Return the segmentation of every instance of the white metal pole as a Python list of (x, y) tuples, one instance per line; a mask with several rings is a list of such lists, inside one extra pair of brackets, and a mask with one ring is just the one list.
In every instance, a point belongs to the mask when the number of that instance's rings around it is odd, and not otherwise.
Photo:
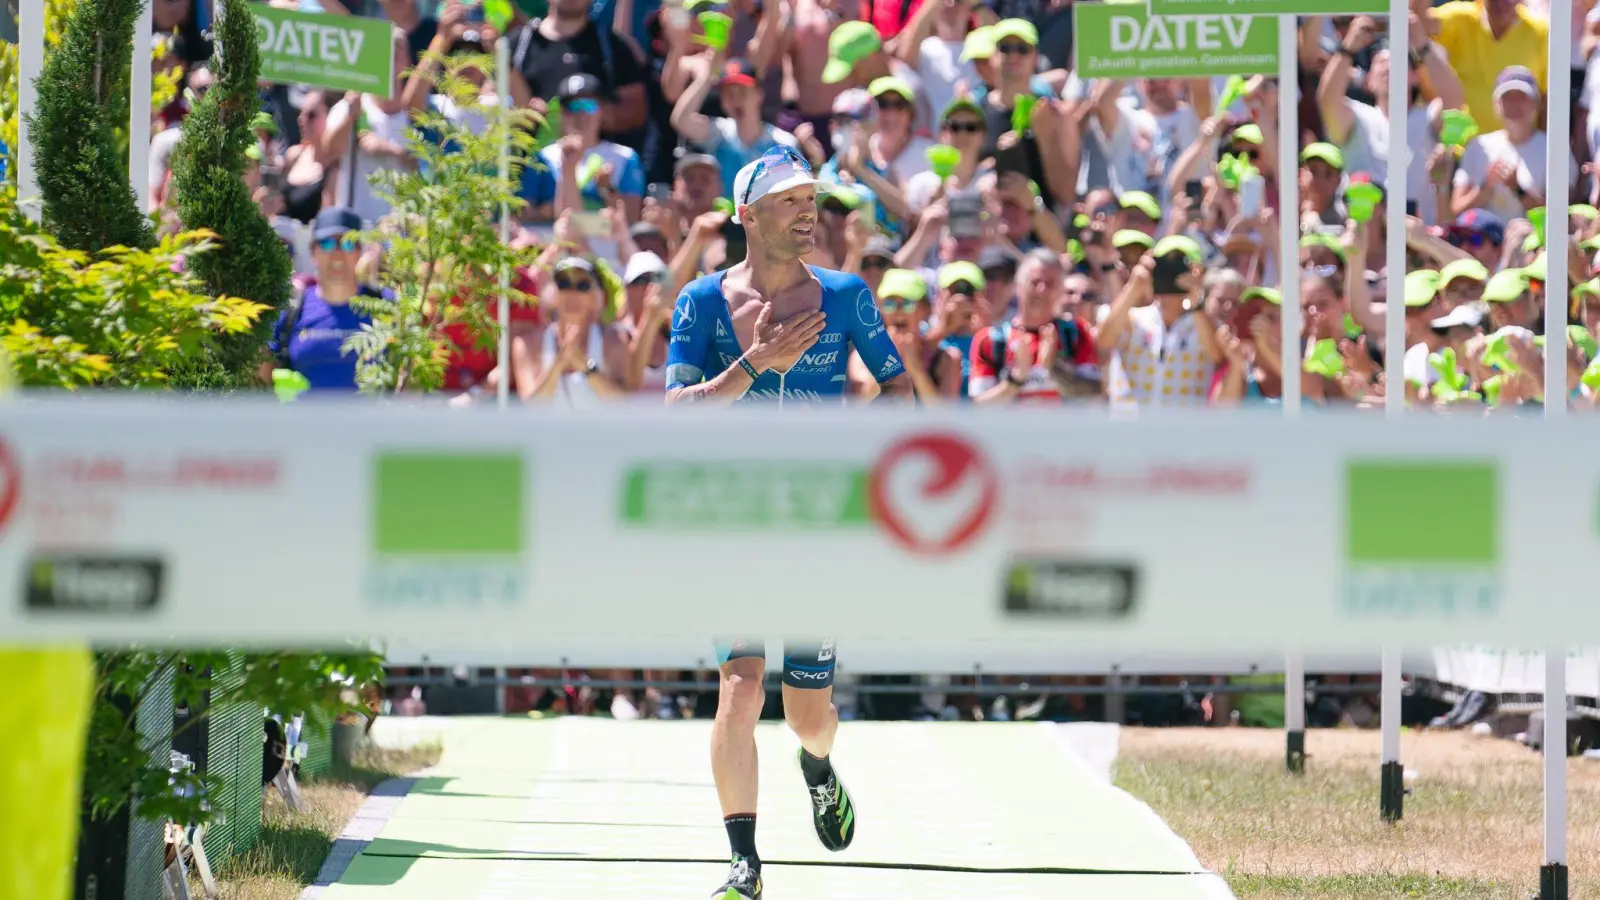
[[(1409, 0), (1390, 0), (1389, 30), (1388, 127), (1388, 160), (1386, 180), (1385, 250), (1386, 304), (1384, 353), (1385, 365), (1385, 413), (1393, 419), (1405, 413), (1405, 386), (1402, 363), (1407, 349), (1403, 296), (1406, 271), (1406, 207), (1409, 159), (1415, 151), (1408, 145), (1409, 92)], [(1380, 769), (1380, 816), (1388, 822), (1402, 818), (1404, 792), (1400, 748), (1402, 677), (1400, 649), (1390, 646), (1382, 652), (1380, 700), (1381, 754)]]
[(128, 177), (135, 194), (141, 214), (148, 214), (150, 207), (150, 180), (148, 172), (152, 118), (152, 68), (153, 0), (145, 0), (136, 19), (130, 75), (129, 104), (129, 138)]
[(1279, 127), (1278, 172), (1280, 236), (1280, 257), (1277, 261), (1282, 302), (1281, 315), (1282, 403), (1285, 416), (1293, 418), (1299, 416), (1301, 405), (1301, 336), (1302, 322), (1299, 274), (1299, 246), (1300, 236), (1298, 174), (1299, 160), (1298, 93), (1298, 23), (1295, 15), (1278, 16), (1278, 113)]
[[(1543, 741), (1544, 764), (1544, 831), (1545, 865), (1565, 867), (1567, 855), (1566, 838), (1567, 810), (1566, 779), (1567, 711), (1566, 688), (1566, 652), (1564, 647), (1552, 646), (1545, 650), (1545, 684)], [(1542, 900), (1559, 900), (1545, 892)], [(1559, 899), (1565, 900), (1565, 890)]]
[[(1277, 184), (1279, 191), (1279, 256), (1277, 263), (1281, 301), (1281, 401), (1285, 417), (1296, 420), (1301, 412), (1302, 320), (1300, 296), (1299, 240), (1300, 236), (1298, 175), (1300, 140), (1298, 121), (1298, 18), (1293, 15), (1282, 15), (1277, 18), (1278, 86), (1278, 130), (1279, 134)], [(1292, 772), (1304, 771), (1304, 714), (1305, 692), (1303, 655), (1297, 650), (1286, 653), (1284, 683), (1287, 769)]]
[(37, 103), (36, 81), (42, 71), (45, 34), (45, 0), (22, 0), (19, 4), (18, 43), (19, 73), (18, 147), (13, 148), (17, 167), (17, 195), (28, 215), (36, 221), (40, 218), (39, 193), (35, 164), (36, 157), (27, 120), (35, 112)]
[[(497, 408), (503, 411), (508, 407), (511, 376), (509, 364), (509, 297), (510, 273), (508, 268), (502, 267), (499, 278), (497, 356), (499, 379), (497, 386)], [(496, 43), (496, 84), (499, 101), (507, 111), (512, 103), (509, 78), (510, 58), (510, 45), (508, 36), (501, 36)], [(502, 181), (510, 177), (510, 149), (509, 132), (502, 134), (499, 161), (499, 173)], [(502, 202), (500, 212), (500, 233), (502, 242), (508, 244), (511, 239), (511, 216), (508, 203)]]
[[(1567, 342), (1569, 222), (1570, 128), (1571, 34), (1566, 26), (1571, 20), (1573, 0), (1551, 0), (1548, 54), (1547, 103), (1546, 261), (1547, 265), (1545, 324), (1545, 418), (1562, 419), (1568, 406)], [(1568, 900), (1566, 831), (1567, 821), (1566, 763), (1567, 729), (1566, 648), (1546, 647), (1544, 710), (1544, 831), (1545, 863), (1541, 870), (1541, 900)]]
[(1304, 655), (1297, 649), (1286, 654), (1285, 665), (1285, 723), (1287, 742), (1286, 766), (1291, 773), (1299, 773), (1304, 770), (1305, 704), (1306, 700), (1305, 689)]
[(1412, 151), (1407, 142), (1407, 124), (1409, 110), (1408, 47), (1410, 0), (1390, 0), (1389, 34), (1388, 135), (1388, 161), (1386, 184), (1386, 332), (1384, 346), (1386, 376), (1385, 409), (1390, 416), (1404, 412), (1405, 395), (1402, 362), (1406, 349), (1404, 294), (1406, 251), (1405, 209), (1407, 194), (1407, 172)]

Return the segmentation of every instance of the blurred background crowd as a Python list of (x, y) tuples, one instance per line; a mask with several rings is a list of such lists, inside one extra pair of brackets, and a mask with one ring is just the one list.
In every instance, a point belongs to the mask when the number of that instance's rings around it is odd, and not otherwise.
[[(1380, 408), (1388, 379), (1401, 378), (1412, 409), (1481, 414), (1535, 408), (1544, 402), (1544, 354), (1564, 354), (1572, 405), (1592, 409), (1600, 392), (1595, 330), (1600, 324), (1600, 114), (1592, 118), (1600, 18), (1594, 0), (1574, 0), (1572, 21), (1550, 22), (1546, 0), (1412, 0), (1407, 44), (1390, 46), (1386, 18), (1303, 16), (1299, 21), (1298, 120), (1279, 121), (1276, 77), (1081, 79), (1075, 62), (1074, 0), (521, 0), (509, 10), (509, 97), (498, 96), (496, 72), (475, 71), (483, 106), (510, 104), (539, 113), (537, 164), (523, 173), (513, 241), (543, 251), (517, 282), (537, 303), (513, 310), (509, 373), (497, 370), (495, 351), (463, 338), (446, 383), (456, 403), (473, 403), (506, 377), (517, 400), (578, 405), (660, 397), (672, 300), (689, 279), (738, 263), (747, 250), (729, 198), (736, 171), (777, 144), (796, 148), (831, 186), (818, 205), (818, 263), (860, 274), (873, 290), (923, 403), (1109, 404), (1128, 409), (1277, 403), (1285, 365), (1299, 366), (1307, 403)], [(248, 174), (258, 203), (293, 256), (302, 302), (274, 341), (275, 365), (301, 372), (313, 390), (355, 391), (355, 360), (342, 344), (363, 322), (349, 303), (382, 263), (383, 248), (355, 238), (388, 211), (367, 180), (377, 171), (414, 166), (408, 136), (415, 113), (429, 109), (472, 128), (476, 111), (430, 90), (428, 54), (492, 53), (498, 34), (481, 7), (455, 0), (278, 0), (296, 8), (392, 21), (395, 55), (392, 98), (264, 83), (258, 166)], [(191, 103), (211, 86), (205, 7), (194, 0), (156, 0), (160, 68), (180, 71), (185, 91), (156, 117), (149, 172), (151, 205), (178, 228), (169, 195), (171, 154)], [(1546, 178), (1547, 41), (1552, 30), (1572, 36), (1571, 108), (1570, 177), (1561, 185)], [(1542, 328), (1550, 267), (1568, 272), (1569, 335), (1547, 344)], [(1410, 76), (1405, 149), (1389, 146), (1388, 71), (1402, 63)], [(1304, 326), (1299, 347), (1283, 347), (1280, 316), (1284, 279), (1297, 279)], [(1384, 358), (1387, 303), (1403, 303), (1407, 353), (1395, 366)], [(1386, 207), (1405, 204), (1405, 259), (1386, 259)], [(640, 715), (673, 714), (699, 702), (628, 696), (625, 705)], [(1568, 229), (1571, 251), (1559, 260), (1544, 254), (1547, 227)], [(846, 403), (871, 398), (876, 382), (857, 362)], [(1388, 165), (1408, 164), (1407, 197), (1384, 195)], [(1279, 182), (1297, 180), (1300, 208), (1279, 209)], [(1566, 221), (1546, 221), (1545, 206), (1563, 196), (1573, 205)], [(1388, 267), (1405, 267), (1403, 296), (1387, 295)], [(608, 709), (609, 696), (540, 699)], [(1280, 158), (1282, 128), (1299, 136), (1296, 158)], [(1299, 221), (1299, 242), (1282, 246), (1280, 220)], [(922, 712), (942, 716), (950, 704), (928, 700)]]

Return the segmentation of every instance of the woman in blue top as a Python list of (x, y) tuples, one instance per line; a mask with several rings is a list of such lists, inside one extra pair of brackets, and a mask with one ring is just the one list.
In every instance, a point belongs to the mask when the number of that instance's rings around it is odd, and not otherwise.
[(268, 347), (275, 360), (262, 365), (263, 380), (271, 381), (273, 368), (289, 369), (303, 376), (313, 391), (356, 391), (356, 352), (344, 348), (345, 341), (371, 322), (369, 315), (350, 306), (356, 296), (389, 296), (372, 287), (359, 284), (355, 268), (360, 256), (362, 220), (353, 210), (341, 206), (322, 210), (315, 218), (312, 253), (316, 279), (281, 312)]

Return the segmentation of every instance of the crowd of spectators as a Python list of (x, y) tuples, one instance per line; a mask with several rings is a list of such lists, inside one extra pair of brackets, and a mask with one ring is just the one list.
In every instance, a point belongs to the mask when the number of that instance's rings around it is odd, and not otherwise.
[[(506, 376), (520, 401), (584, 405), (661, 395), (672, 299), (691, 278), (738, 263), (747, 248), (729, 214), (734, 172), (778, 144), (807, 156), (830, 187), (819, 202), (815, 262), (860, 274), (874, 292), (923, 404), (1107, 404), (1131, 408), (1275, 404), (1285, 364), (1301, 367), (1303, 395), (1311, 405), (1380, 406), (1388, 378), (1401, 378), (1412, 408), (1481, 413), (1542, 405), (1545, 353), (1565, 354), (1572, 405), (1592, 409), (1600, 392), (1595, 332), (1600, 323), (1600, 115), (1589, 115), (1600, 92), (1600, 12), (1594, 0), (1574, 0), (1572, 22), (1549, 22), (1547, 0), (1412, 0), (1407, 46), (1390, 47), (1385, 17), (1300, 17), (1297, 121), (1279, 121), (1276, 77), (1083, 79), (1074, 70), (1074, 5), (1087, 0), (598, 0), (520, 0), (505, 31), (511, 47), (508, 99), (483, 75), (482, 103), (524, 106), (543, 115), (538, 161), (522, 178), (515, 240), (544, 249), (518, 283), (539, 301), (512, 322), (509, 374), (482, 347), (460, 351), (447, 387), (465, 405)], [(406, 142), (413, 111), (431, 108), (470, 125), (473, 113), (429, 92), (424, 53), (490, 52), (498, 35), (477, 6), (427, 0), (274, 0), (331, 13), (382, 16), (394, 23), (395, 81), (391, 99), (266, 84), (256, 199), (291, 251), (306, 297), (300, 321), (279, 329), (276, 365), (301, 371), (315, 390), (354, 390), (354, 358), (340, 346), (362, 317), (345, 307), (382, 251), (349, 236), (388, 211), (365, 182), (376, 170), (413, 165)], [(169, 161), (189, 103), (210, 86), (203, 9), (192, 0), (157, 0), (165, 66), (182, 68), (185, 94), (157, 116), (150, 174), (152, 204), (170, 214)], [(1571, 133), (1568, 181), (1550, 185), (1546, 172), (1547, 39), (1552, 28), (1572, 35)], [(1406, 149), (1389, 146), (1387, 78), (1397, 52), (1410, 75)], [(1549, 267), (1566, 268), (1570, 334), (1551, 346), (1541, 333)], [(1545, 258), (1545, 204), (1562, 193), (1571, 204), (1567, 258)], [(1304, 326), (1297, 348), (1283, 347), (1280, 312), (1284, 279), (1297, 279)], [(1387, 302), (1403, 303), (1407, 350), (1398, 371), (1384, 357)], [(1386, 259), (1386, 211), (1390, 202), (1405, 204), (1405, 259)], [(1388, 199), (1382, 185), (1397, 154), (1408, 163), (1407, 197)], [(876, 383), (862, 365), (853, 365), (847, 401), (871, 397)], [(1299, 209), (1278, 208), (1282, 178), (1298, 180)], [(1280, 159), (1280, 128), (1299, 135), (1297, 157)], [(1388, 296), (1386, 272), (1404, 266), (1403, 296)], [(1295, 246), (1281, 243), (1281, 216), (1301, 223)], [(621, 274), (622, 292), (606, 292), (599, 266)]]
[[(1570, 178), (1565, 186), (1546, 183), (1546, 0), (1414, 0), (1405, 55), (1412, 86), (1406, 124), (1409, 163), (1403, 297), (1386, 297), (1387, 74), (1393, 60), (1384, 17), (1301, 17), (1298, 122), (1278, 122), (1276, 78), (1081, 79), (1073, 69), (1073, 5), (1086, 0), (551, 0), (511, 7), (509, 99), (485, 72), (480, 103), (528, 107), (544, 117), (537, 163), (522, 175), (515, 240), (545, 249), (518, 284), (538, 301), (513, 321), (510, 382), (518, 399), (584, 405), (661, 392), (671, 303), (683, 283), (743, 258), (743, 233), (728, 217), (734, 172), (776, 144), (798, 149), (831, 185), (819, 204), (817, 263), (859, 273), (873, 289), (923, 402), (1228, 406), (1277, 402), (1284, 359), (1299, 356), (1304, 397), (1313, 404), (1373, 406), (1389, 377), (1401, 377), (1413, 406), (1483, 411), (1543, 403), (1543, 354), (1566, 353), (1574, 404), (1592, 407), (1600, 381), (1593, 334), (1600, 312), (1594, 253), (1600, 249), (1600, 116), (1588, 117), (1600, 80), (1586, 78), (1600, 35), (1594, 0), (1574, 2), (1572, 74)], [(428, 53), (490, 52), (498, 35), (477, 6), (426, 0), (274, 0), (307, 9), (385, 17), (394, 24), (395, 80), (391, 98), (264, 84), (259, 169), (248, 174), (260, 205), (292, 252), (301, 289), (331, 279), (352, 296), (382, 253), (345, 235), (388, 212), (367, 181), (376, 170), (413, 165), (407, 139), (414, 111), (430, 108), (473, 128), (474, 112), (430, 91)], [(163, 66), (181, 69), (185, 91), (156, 117), (150, 165), (151, 202), (171, 220), (170, 161), (188, 106), (211, 85), (205, 6), (190, 0), (161, 0), (155, 13)], [(302, 372), (315, 390), (353, 390), (354, 358), (340, 343), (362, 318), (322, 292), (276, 342), (277, 364)], [(495, 355), (464, 339), (446, 386), (465, 404), (496, 382)], [(1553, 349), (1542, 340), (1543, 283), (1551, 263), (1568, 268), (1571, 334)], [(1543, 255), (1546, 196), (1565, 188), (1571, 203), (1569, 258), (1550, 262)], [(1305, 327), (1295, 352), (1280, 346), (1282, 278), (1298, 278)], [(1404, 303), (1408, 350), (1397, 374), (1384, 358), (1385, 303)], [(1279, 210), (1278, 180), (1298, 180), (1300, 209)], [(1299, 246), (1280, 247), (1280, 216), (1300, 220)], [(1278, 158), (1281, 127), (1300, 134), (1298, 159)], [(853, 366), (850, 397), (871, 397), (874, 379)], [(626, 290), (608, 292), (595, 266), (620, 274)]]

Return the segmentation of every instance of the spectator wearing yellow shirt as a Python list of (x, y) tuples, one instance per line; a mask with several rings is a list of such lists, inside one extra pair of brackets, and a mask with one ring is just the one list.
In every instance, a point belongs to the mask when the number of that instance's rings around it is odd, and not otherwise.
[(1549, 22), (1547, 18), (1529, 10), (1516, 0), (1455, 0), (1431, 10), (1439, 26), (1436, 42), (1445, 50), (1461, 81), (1468, 108), (1482, 133), (1496, 131), (1505, 127), (1493, 102), (1497, 76), (1508, 67), (1521, 66), (1533, 71), (1541, 92), (1547, 87)]

